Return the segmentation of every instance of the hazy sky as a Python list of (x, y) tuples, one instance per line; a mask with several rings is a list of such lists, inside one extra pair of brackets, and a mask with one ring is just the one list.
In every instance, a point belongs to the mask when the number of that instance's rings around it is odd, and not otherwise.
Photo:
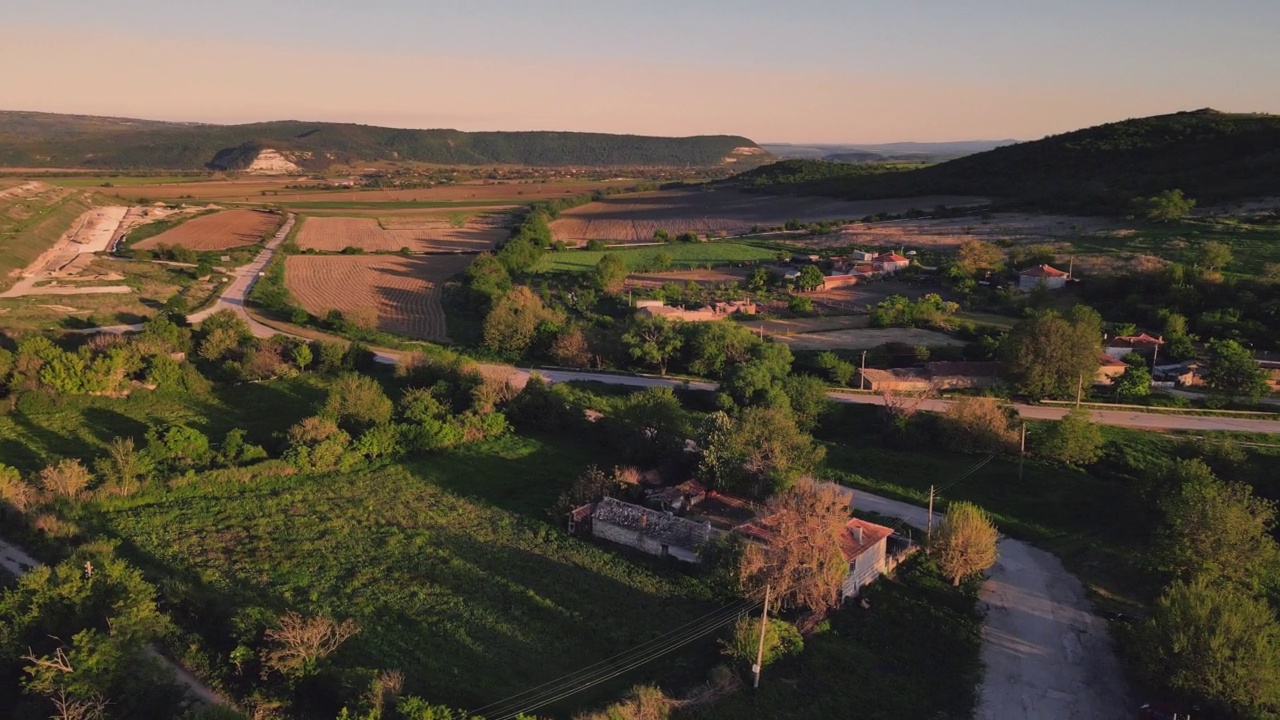
[(1208, 106), (1231, 111), (1280, 112), (1280, 0), (645, 0), (451, 0), (0, 0), (0, 108), (229, 123), (278, 119), (331, 120), (409, 127), (583, 130), (671, 135), (738, 133), (759, 141), (832, 142), (1032, 138), (1111, 120)]

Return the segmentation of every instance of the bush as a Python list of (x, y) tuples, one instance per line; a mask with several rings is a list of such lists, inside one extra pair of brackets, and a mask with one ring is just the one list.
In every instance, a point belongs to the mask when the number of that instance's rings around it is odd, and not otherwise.
[(939, 420), (946, 444), (955, 451), (985, 453), (1006, 452), (1012, 449), (1017, 441), (1018, 433), (1010, 428), (1009, 418), (1005, 409), (997, 399), (984, 397), (963, 397), (954, 401)]
[[(761, 622), (758, 617), (744, 616), (737, 621), (728, 640), (721, 640), (722, 653), (748, 667), (754, 665), (760, 648), (760, 628)], [(762, 667), (766, 667), (777, 660), (787, 656), (797, 654), (803, 650), (803, 638), (794, 626), (782, 620), (771, 619), (766, 626)]]

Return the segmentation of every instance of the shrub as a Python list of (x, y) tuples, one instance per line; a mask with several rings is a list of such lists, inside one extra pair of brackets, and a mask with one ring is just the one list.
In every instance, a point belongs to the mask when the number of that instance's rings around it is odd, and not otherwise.
[[(723, 654), (749, 667), (755, 664), (760, 648), (760, 632), (761, 620), (756, 617), (744, 616), (735, 624), (729, 639), (720, 641)], [(793, 625), (778, 619), (771, 619), (766, 625), (763, 649), (762, 667), (766, 667), (777, 660), (787, 656), (800, 653), (803, 649), (803, 639), (799, 632)]]
[(963, 397), (954, 401), (940, 419), (945, 441), (950, 448), (957, 451), (988, 453), (1009, 451), (1017, 441), (1017, 432), (1009, 428), (1009, 419), (1003, 406), (995, 398), (977, 397)]
[(38, 481), (41, 487), (52, 496), (73, 499), (78, 498), (93, 480), (92, 476), (88, 469), (77, 459), (63, 459), (52, 465), (46, 466), (38, 475)]
[(1042, 450), (1046, 456), (1064, 464), (1077, 465), (1086, 465), (1097, 461), (1101, 455), (1104, 441), (1100, 429), (1092, 422), (1088, 411), (1076, 409), (1070, 412), (1061, 420), (1052, 424), (1046, 436)]
[(988, 515), (976, 505), (966, 502), (949, 504), (946, 515), (929, 540), (929, 554), (946, 576), (953, 580), (953, 585), (958, 585), (962, 579), (984, 571), (994, 565), (997, 558), (997, 548), (998, 532)]

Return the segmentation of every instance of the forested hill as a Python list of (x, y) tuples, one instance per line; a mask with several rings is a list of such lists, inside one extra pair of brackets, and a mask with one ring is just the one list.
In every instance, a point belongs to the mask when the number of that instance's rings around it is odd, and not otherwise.
[(241, 170), (251, 165), (262, 149), (273, 149), (301, 168), (316, 170), (336, 164), (398, 160), (463, 165), (714, 167), (731, 163), (756, 164), (771, 157), (750, 139), (734, 136), (702, 136), (679, 138), (564, 132), (465, 132), (453, 130), (412, 130), (337, 123), (286, 121), (239, 125), (209, 125), (39, 113), (0, 111), (0, 166), (180, 170)]
[(791, 191), (856, 199), (926, 195), (972, 195), (996, 198), (1024, 205), (1098, 212), (1127, 212), (1134, 199), (1177, 187), (1203, 204), (1257, 196), (1280, 196), (1280, 116), (1253, 114), (1226, 114), (1211, 109), (1122, 121), (999, 148), (936, 165), (903, 172), (869, 174), (856, 166), (779, 172), (769, 165), (736, 177), (741, 184), (751, 187), (758, 177), (777, 191), (778, 177), (792, 177)]

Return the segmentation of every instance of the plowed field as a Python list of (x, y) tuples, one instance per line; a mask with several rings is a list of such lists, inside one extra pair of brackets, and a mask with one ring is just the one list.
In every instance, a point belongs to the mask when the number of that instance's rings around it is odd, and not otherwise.
[(164, 232), (136, 243), (132, 247), (139, 249), (152, 249), (161, 245), (186, 247), (198, 251), (216, 251), (257, 244), (280, 223), (280, 216), (273, 213), (243, 209), (237, 209), (206, 215), (193, 219)]
[(928, 197), (863, 201), (848, 201), (826, 198), (750, 194), (728, 189), (698, 190), (676, 190), (614, 196), (566, 211), (551, 225), (554, 239), (571, 244), (580, 244), (593, 239), (629, 242), (648, 242), (656, 230), (664, 229), (674, 234), (692, 232), (702, 235), (723, 233), (731, 236), (748, 233), (756, 225), (767, 227), (780, 226), (792, 219), (804, 222), (828, 220), (852, 220), (879, 213), (900, 213), (913, 208), (926, 209), (942, 205), (954, 206), (975, 202), (974, 198), (948, 197)]
[(340, 251), (349, 246), (372, 252), (382, 251), (393, 252), (406, 247), (415, 252), (472, 250), (479, 251), (492, 249), (510, 233), (500, 225), (500, 219), (490, 216), (479, 215), (467, 218), (462, 227), (453, 227), (447, 217), (392, 217), (382, 221), (372, 218), (332, 217), (306, 217), (296, 239), (300, 248), (324, 251)]
[(286, 259), (285, 284), (290, 293), (312, 314), (322, 316), (335, 309), (346, 312), (361, 308), (373, 308), (377, 313), (379, 329), (436, 341), (448, 341), (441, 295), (444, 280), (464, 270), (474, 258), (467, 255), (449, 255), (426, 257), (293, 255)]

